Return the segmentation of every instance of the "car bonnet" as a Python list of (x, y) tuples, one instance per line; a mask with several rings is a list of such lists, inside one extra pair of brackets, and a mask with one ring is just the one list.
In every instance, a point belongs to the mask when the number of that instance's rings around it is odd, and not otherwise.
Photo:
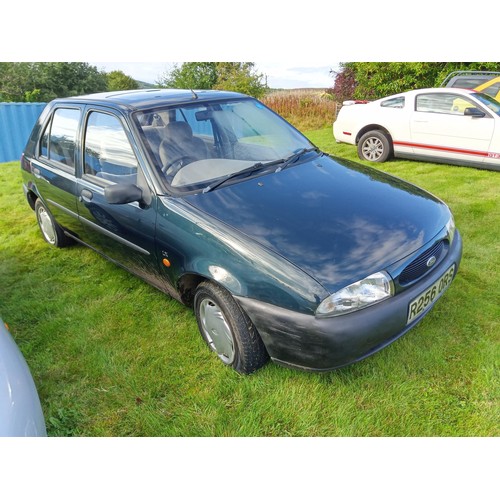
[(423, 246), (447, 224), (450, 214), (446, 205), (422, 189), (369, 167), (324, 155), (279, 172), (262, 175), (221, 187), (213, 191), (186, 197), (186, 201), (235, 229), (242, 232), (303, 270), (329, 290), (334, 291), (378, 271), (383, 270)]

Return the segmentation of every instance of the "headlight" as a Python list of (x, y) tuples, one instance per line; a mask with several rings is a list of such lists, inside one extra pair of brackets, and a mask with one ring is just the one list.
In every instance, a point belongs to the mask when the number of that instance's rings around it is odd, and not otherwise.
[(382, 271), (371, 275), (366, 278), (354, 283), (327, 297), (317, 308), (316, 313), (317, 317), (326, 316), (328, 317), (341, 315), (365, 308), (388, 298), (394, 295), (394, 286), (391, 278), (386, 272)]
[(455, 229), (456, 229), (454, 220), (453, 215), (450, 214), (450, 218), (447, 224), (446, 225), (447, 234), (450, 245), (452, 244), (454, 237), (455, 233)]

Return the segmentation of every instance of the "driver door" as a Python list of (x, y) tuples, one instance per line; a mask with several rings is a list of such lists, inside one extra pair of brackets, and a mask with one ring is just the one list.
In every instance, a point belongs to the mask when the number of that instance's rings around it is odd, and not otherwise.
[[(450, 93), (423, 93), (416, 96), (415, 106), (410, 123), (412, 140), (415, 153), (431, 157), (458, 160), (470, 163), (482, 163), (488, 155), (490, 145), (494, 130), (494, 120), (488, 112), (466, 97), (462, 95)], [(466, 115), (466, 108), (478, 108), (486, 114), (482, 117)]]
[[(131, 136), (125, 124), (119, 116), (100, 109), (91, 109), (86, 112), (83, 139), (83, 171), (77, 186), (77, 203), (79, 215), (82, 225), (82, 240), (113, 261), (145, 279), (156, 281), (159, 275), (155, 249), (156, 199), (152, 194), (131, 143)], [(117, 184), (134, 184), (140, 187), (144, 194), (144, 201), (120, 204), (110, 204), (105, 198), (105, 188)]]

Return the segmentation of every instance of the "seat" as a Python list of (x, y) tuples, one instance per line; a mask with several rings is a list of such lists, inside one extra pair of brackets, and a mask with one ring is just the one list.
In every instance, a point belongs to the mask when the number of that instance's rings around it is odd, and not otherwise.
[(142, 129), (153, 154), (155, 158), (155, 160), (159, 161), (159, 150), (162, 139), (159, 132), (160, 129), (158, 127), (150, 126), (143, 126)]
[(165, 135), (163, 140), (160, 145), (159, 152), (160, 157), (164, 171), (166, 171), (171, 167), (178, 163), (182, 163), (184, 165), (193, 161), (204, 159), (208, 157), (208, 150), (205, 144), (201, 139), (194, 137), (191, 127), (188, 123), (180, 121), (168, 123), (165, 128)]

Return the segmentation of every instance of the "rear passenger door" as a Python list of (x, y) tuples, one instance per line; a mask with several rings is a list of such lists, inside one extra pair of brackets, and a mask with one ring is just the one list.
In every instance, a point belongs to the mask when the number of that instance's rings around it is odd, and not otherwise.
[[(96, 250), (145, 279), (155, 282), (158, 278), (155, 246), (156, 200), (151, 191), (138, 158), (138, 151), (124, 118), (110, 110), (92, 107), (86, 109), (82, 132), (82, 174), (77, 186), (78, 210), (82, 226), (82, 239)], [(143, 190), (146, 202), (134, 202), (123, 204), (109, 204), (105, 198), (105, 188), (116, 184), (135, 184)]]
[(78, 235), (80, 227), (77, 210), (76, 197), (77, 188), (76, 169), (76, 158), (78, 147), (78, 130), (83, 108), (76, 106), (62, 106), (55, 108), (49, 116), (36, 151), (35, 157), (32, 161), (32, 171), (36, 179), (36, 190), (60, 226)]

